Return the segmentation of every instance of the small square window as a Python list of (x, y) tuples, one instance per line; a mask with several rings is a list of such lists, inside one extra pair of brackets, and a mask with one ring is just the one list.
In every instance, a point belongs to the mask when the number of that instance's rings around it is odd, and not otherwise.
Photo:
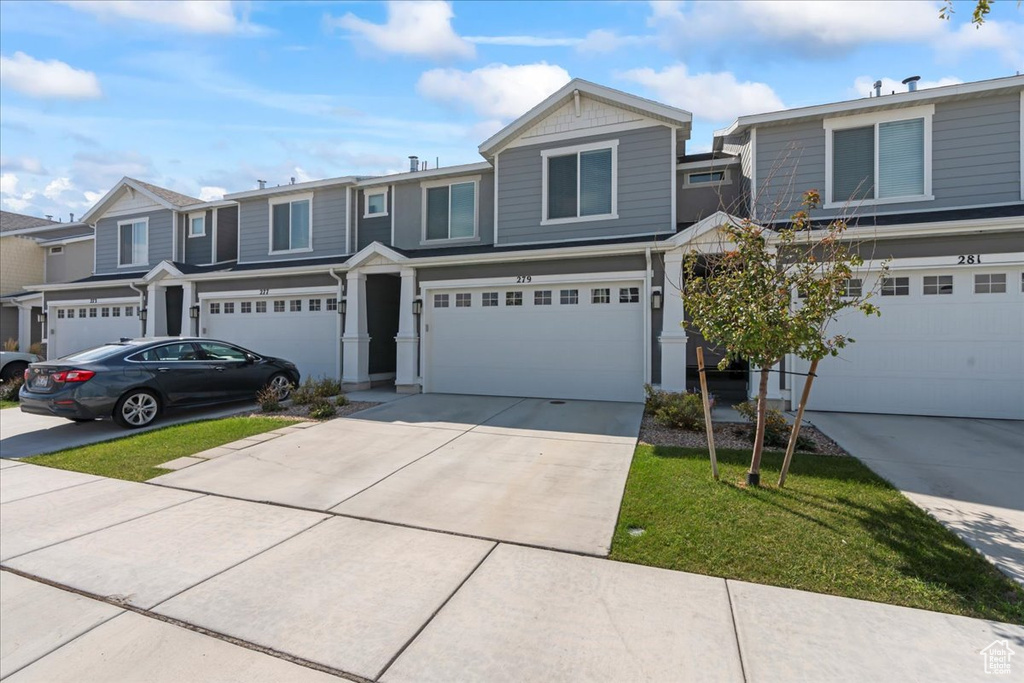
[(386, 215), (387, 211), (387, 196), (386, 192), (377, 192), (373, 193), (367, 193), (366, 198), (366, 204), (364, 217), (368, 217)]
[(314, 299), (309, 299), (308, 304), (309, 308), (307, 309), (311, 312), (317, 312), (321, 311), (322, 300), (318, 298)]
[(97, 308), (94, 307), (89, 309), (89, 317), (92, 318), (96, 318), (97, 316)]
[(924, 276), (923, 281), (923, 295), (941, 295), (953, 293), (953, 275), (940, 275), (938, 276)]
[(210, 314), (220, 314), (221, 310), (220, 303), (216, 302), (211, 302), (209, 305), (209, 310)]
[(607, 304), (611, 302), (610, 292), (610, 288), (594, 288), (592, 291), (592, 304)]
[(564, 289), (560, 291), (560, 304), (565, 305), (575, 305), (579, 303), (579, 291), (576, 289)]
[(78, 318), (86, 318), (87, 316), (87, 310), (83, 308), (82, 309), (78, 309)]
[(285, 300), (275, 300), (274, 303), (273, 309), (275, 313), (281, 313), (285, 312)]
[(63, 309), (58, 309), (57, 312), (57, 318), (60, 319), (64, 319), (65, 317), (65, 310)]
[(455, 298), (455, 303), (456, 307), (471, 307), (472, 301), (472, 293), (456, 293)]
[(862, 280), (856, 278), (846, 279), (841, 288), (841, 296), (846, 297), (852, 297), (854, 298), (862, 296)]
[(247, 314), (252, 313), (252, 302), (245, 301), (240, 303), (240, 313)]
[(234, 302), (225, 302), (223, 306), (225, 314), (233, 314), (235, 311), (235, 306)]
[(498, 306), (498, 292), (486, 292), (482, 294), (482, 307), (494, 307)]
[(974, 277), (974, 290), (975, 294), (1002, 293), (1006, 292), (1006, 274), (976, 274)]
[(638, 287), (619, 288), (619, 303), (639, 303), (640, 299), (639, 291)]
[(505, 303), (506, 306), (523, 306), (523, 293), (520, 291), (515, 291), (513, 292), (506, 292)]
[(883, 279), (881, 287), (881, 296), (907, 296), (910, 292), (909, 277), (890, 277)]
[(338, 311), (338, 299), (335, 297), (331, 297), (326, 299), (326, 311)]
[(290, 312), (302, 312), (302, 299), (295, 299), (290, 301), (289, 308)]
[(534, 305), (539, 306), (548, 306), (552, 304), (552, 290), (539, 290), (534, 292)]
[(267, 313), (267, 301), (256, 301), (256, 313)]
[(121, 307), (117, 306), (116, 306), (112, 308), (112, 317), (120, 317), (121, 313)]
[(449, 308), (449, 294), (435, 294), (433, 300), (434, 308)]
[(133, 317), (134, 315), (134, 307), (132, 306), (126, 306), (124, 310), (125, 310), (125, 317)]
[(108, 307), (102, 307), (100, 313), (101, 317), (105, 318), (110, 317), (110, 308)]

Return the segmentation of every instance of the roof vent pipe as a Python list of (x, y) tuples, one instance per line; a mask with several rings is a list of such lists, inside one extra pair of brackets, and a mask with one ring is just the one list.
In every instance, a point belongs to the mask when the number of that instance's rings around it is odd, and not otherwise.
[(873, 85), (875, 92), (875, 97), (880, 97), (881, 93), (882, 81), (880, 80), (876, 80)]
[(419, 156), (411, 155), (410, 154), (409, 159), (410, 165), (409, 163), (410, 172), (416, 172), (420, 169), (418, 157)]
[(69, 214), (69, 222), (74, 222), (74, 213), (72, 212), (70, 213)]
[(52, 214), (49, 214), (45, 215), (45, 217), (47, 220), (52, 221)]
[(266, 180), (258, 179), (257, 181), (259, 189), (262, 190), (266, 188)]
[(903, 80), (902, 83), (907, 86), (907, 92), (917, 92), (918, 82), (922, 78), (919, 76), (912, 76)]
[(296, 181), (296, 178), (294, 177), (290, 177), (290, 183), (288, 184), (294, 185)]

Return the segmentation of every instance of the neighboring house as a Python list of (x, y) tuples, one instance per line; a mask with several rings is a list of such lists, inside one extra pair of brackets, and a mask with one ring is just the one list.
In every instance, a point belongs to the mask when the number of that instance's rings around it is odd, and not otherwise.
[[(686, 317), (679, 294), (683, 254), (696, 245), (713, 245), (722, 222), (755, 210), (758, 220), (784, 220), (801, 190), (815, 188), (827, 195), (823, 221), (845, 207), (844, 194), (858, 193), (856, 238), (878, 239), (872, 257), (894, 256), (893, 275), (879, 298), (884, 317), (839, 322), (856, 328), (856, 344), (820, 369), (812, 408), (946, 415), (1021, 416), (1024, 219), (1021, 179), (1021, 76), (742, 118), (715, 137), (713, 153), (687, 154), (692, 116), (686, 111), (576, 79), (480, 145), (481, 163), (427, 170), (413, 157), (409, 172), (375, 178), (343, 177), (243, 191), (205, 205), (126, 179), (86, 216), (97, 228), (97, 273), (74, 286), (44, 286), (50, 316), (79, 324), (116, 299), (142, 308), (147, 323), (131, 325), (151, 335), (191, 333), (233, 341), (256, 351), (295, 359), (304, 375), (339, 377), (347, 389), (394, 381), (400, 391), (642, 401), (645, 382), (678, 391), (694, 387), (695, 348), (704, 341), (678, 323)], [(213, 243), (192, 250), (192, 220), (203, 214), (206, 227), (231, 225), (232, 250)], [(798, 376), (781, 374), (772, 398), (791, 403), (799, 393)], [(731, 374), (742, 395), (749, 393), (748, 368), (741, 364)], [(766, 213), (772, 203), (784, 205), (779, 216)], [(870, 263), (860, 284), (870, 287)], [(787, 370), (804, 367), (790, 357)]]
[(45, 341), (42, 296), (36, 288), (39, 284), (68, 282), (88, 276), (92, 270), (92, 228), (85, 223), (64, 223), (43, 218), (2, 211), (0, 215), (0, 343), (12, 339), (18, 342), (19, 349), (27, 352), (31, 345)]

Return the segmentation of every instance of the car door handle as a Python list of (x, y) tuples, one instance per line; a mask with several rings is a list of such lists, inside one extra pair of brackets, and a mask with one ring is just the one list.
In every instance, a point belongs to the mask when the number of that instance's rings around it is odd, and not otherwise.
[(157, 368), (157, 371), (162, 373), (171, 371), (170, 370), (170, 368), (166, 367), (161, 367)]
[(214, 366), (214, 370), (218, 372), (222, 372), (225, 371), (226, 368), (223, 366)]

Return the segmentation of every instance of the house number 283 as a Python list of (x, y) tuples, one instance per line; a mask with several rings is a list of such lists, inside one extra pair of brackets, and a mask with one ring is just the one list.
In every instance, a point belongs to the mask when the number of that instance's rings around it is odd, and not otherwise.
[(528, 283), (532, 282), (532, 276), (528, 275), (521, 275), (516, 277), (516, 283), (519, 284)]
[(981, 254), (970, 254), (968, 255), (959, 255), (957, 263), (958, 265), (962, 265), (981, 264)]

